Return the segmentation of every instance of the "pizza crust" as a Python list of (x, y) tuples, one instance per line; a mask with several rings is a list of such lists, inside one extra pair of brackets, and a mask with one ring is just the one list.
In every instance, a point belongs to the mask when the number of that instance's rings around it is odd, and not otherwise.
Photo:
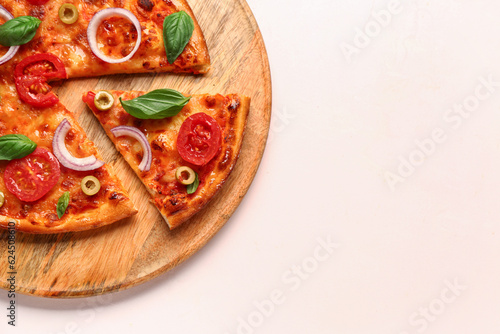
[(35, 221), (24, 219), (16, 219), (0, 215), (0, 228), (9, 228), (9, 222), (14, 221), (16, 231), (38, 234), (50, 234), (68, 232), (75, 232), (98, 228), (102, 226), (107, 225), (128, 217), (137, 213), (137, 211), (132, 205), (127, 195), (122, 193), (123, 199), (118, 202), (104, 203), (94, 210), (84, 212), (77, 215), (69, 215), (63, 216), (61, 222), (56, 225), (47, 222)]
[(209, 53), (205, 38), (201, 28), (192, 10), (187, 1), (183, 0), (179, 0), (178, 5), (178, 9), (186, 11), (193, 19), (195, 28), (192, 36), (187, 46), (189, 48), (193, 50), (192, 52), (196, 54), (198, 59), (198, 64), (192, 66), (193, 72), (203, 74), (207, 73), (210, 69), (211, 62)]

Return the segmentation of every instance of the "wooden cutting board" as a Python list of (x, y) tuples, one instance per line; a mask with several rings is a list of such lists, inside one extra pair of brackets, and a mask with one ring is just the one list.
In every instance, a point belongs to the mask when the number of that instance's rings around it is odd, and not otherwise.
[[(269, 65), (263, 40), (255, 20), (245, 0), (188, 0), (205, 35), (212, 60), (212, 71), (202, 76), (164, 74), (121, 75), (98, 78), (68, 80), (55, 89), (68, 109), (76, 113), (82, 126), (97, 146), (106, 161), (111, 164), (128, 190), (139, 212), (136, 216), (99, 229), (84, 232), (49, 235), (16, 234), (16, 291), (21, 293), (47, 297), (75, 297), (88, 296), (126, 289), (149, 280), (167, 271), (187, 259), (208, 242), (227, 221), (238, 206), (253, 180), (262, 157), (270, 124), (271, 106), (271, 83)], [(201, 93), (240, 93), (251, 97), (251, 108), (244, 140), (239, 159), (226, 184), (206, 208), (179, 228), (170, 231), (156, 209), (149, 201), (149, 197), (139, 180), (116, 150), (93, 115), (84, 105), (80, 98), (83, 91), (92, 89), (151, 90), (158, 88), (172, 88), (188, 94)], [(7, 231), (0, 231), (0, 287), (6, 290), (8, 274)]]

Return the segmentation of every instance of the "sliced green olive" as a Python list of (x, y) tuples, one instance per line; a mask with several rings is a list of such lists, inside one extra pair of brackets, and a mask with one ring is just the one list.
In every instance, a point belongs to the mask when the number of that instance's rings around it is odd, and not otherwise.
[(76, 22), (78, 18), (79, 15), (77, 7), (72, 4), (66, 3), (62, 5), (61, 6), (58, 13), (61, 21), (66, 24), (72, 24)]
[(98, 193), (101, 187), (100, 181), (95, 177), (93, 176), (87, 176), (85, 177), (84, 177), (81, 183), (81, 188), (84, 193), (89, 196), (90, 196), (94, 195)]
[(182, 166), (178, 168), (177, 169), (175, 175), (177, 180), (182, 184), (184, 185), (188, 185), (192, 184), (195, 180), (196, 174), (192, 169), (186, 166)]
[(4, 193), (0, 191), (0, 208), (3, 206), (5, 199)]
[(114, 103), (114, 99), (113, 95), (109, 92), (103, 90), (96, 93), (94, 100), (94, 103), (97, 109), (104, 111), (108, 110), (112, 107)]

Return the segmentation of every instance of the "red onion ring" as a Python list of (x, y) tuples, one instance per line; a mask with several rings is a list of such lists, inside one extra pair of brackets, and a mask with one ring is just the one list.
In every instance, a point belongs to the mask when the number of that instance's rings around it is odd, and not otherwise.
[[(138, 20), (134, 14), (128, 10), (121, 8), (109, 8), (98, 11), (92, 18), (88, 26), (87, 31), (87, 38), (89, 42), (90, 47), (93, 53), (99, 58), (104, 61), (108, 63), (119, 63), (124, 62), (132, 58), (138, 49), (141, 43), (141, 28), (140, 24)], [(99, 26), (104, 20), (114, 16), (125, 18), (130, 20), (134, 25), (137, 31), (138, 35), (136, 43), (134, 49), (126, 57), (117, 59), (108, 57), (101, 52), (97, 44), (97, 31)]]
[(62, 165), (70, 169), (80, 171), (88, 171), (96, 169), (103, 166), (104, 162), (97, 159), (94, 155), (83, 158), (77, 158), (71, 155), (67, 148), (65, 144), (65, 138), (68, 132), (71, 128), (71, 125), (66, 118), (59, 124), (56, 130), (54, 135), (53, 142), (53, 152), (61, 164)]
[[(0, 58), (0, 65), (1, 65), (13, 58), (14, 56), (17, 52), (20, 46), (11, 46), (7, 52), (1, 57)], [(5, 9), (5, 8), (0, 5), (0, 17), (7, 21), (12, 19), (15, 17), (10, 13)]]
[(152, 159), (152, 151), (149, 143), (145, 135), (138, 129), (134, 127), (128, 126), (119, 126), (112, 129), (111, 128), (111, 132), (117, 137), (124, 136), (129, 136), (139, 141), (143, 149), (144, 155), (142, 160), (138, 167), (142, 171), (149, 171), (151, 167)]

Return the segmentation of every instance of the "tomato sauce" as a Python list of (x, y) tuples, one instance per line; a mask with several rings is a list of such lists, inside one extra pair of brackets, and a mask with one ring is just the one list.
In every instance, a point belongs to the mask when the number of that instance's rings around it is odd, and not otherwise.
[(104, 54), (112, 58), (122, 58), (130, 54), (135, 46), (138, 36), (137, 31), (133, 23), (124, 18), (118, 17), (111, 17), (102, 22), (97, 31), (97, 38), (98, 46)]

